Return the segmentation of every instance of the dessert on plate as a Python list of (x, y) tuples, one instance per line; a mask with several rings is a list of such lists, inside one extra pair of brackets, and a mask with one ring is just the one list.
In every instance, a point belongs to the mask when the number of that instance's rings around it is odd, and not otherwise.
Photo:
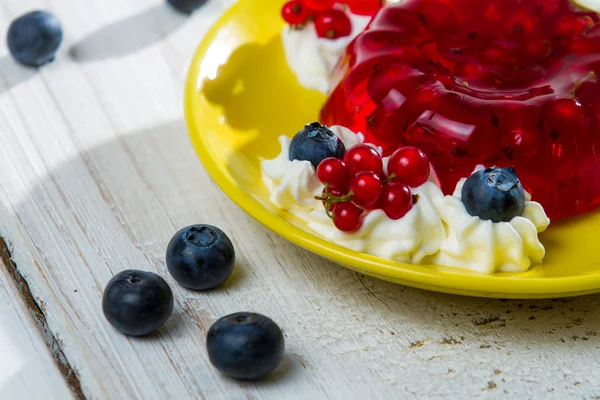
[(274, 205), (300, 216), (311, 229), (330, 240), (351, 249), (402, 262), (445, 265), (487, 273), (524, 271), (543, 260), (545, 250), (537, 235), (547, 229), (551, 218), (567, 218), (596, 209), (600, 204), (600, 133), (600, 30), (598, 14), (583, 9), (566, 0), (408, 0), (382, 6), (379, 1), (290, 0), (281, 11), (288, 24), (281, 33), (287, 61), (302, 85), (327, 94), (318, 123), (307, 124), (293, 139), (281, 137), (282, 153), (274, 160), (262, 160), (263, 177)]

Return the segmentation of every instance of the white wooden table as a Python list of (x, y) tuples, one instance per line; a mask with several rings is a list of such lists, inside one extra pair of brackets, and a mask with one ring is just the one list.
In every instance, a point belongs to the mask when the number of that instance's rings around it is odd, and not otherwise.
[[(5, 240), (0, 242), (0, 399), (164, 399), (413, 398), (595, 398), (600, 396), (600, 296), (541, 301), (508, 301), (468, 298), (432, 293), (378, 281), (333, 265), (277, 237), (236, 207), (211, 181), (190, 146), (182, 116), (182, 90), (187, 61), (207, 28), (235, 0), (212, 0), (191, 18), (180, 17), (158, 0), (3, 0), (0, 4), (0, 25), (4, 31), (12, 19), (33, 8), (48, 8), (62, 19), (67, 37), (57, 61), (38, 72), (14, 65), (2, 40), (0, 47), (0, 234)], [(243, 310), (261, 312), (275, 319), (285, 331), (287, 350), (281, 366), (265, 381), (245, 384), (224, 378), (209, 365), (204, 345), (206, 330), (220, 315)], [(103, 288), (113, 274), (130, 267), (158, 272), (171, 284), (177, 301), (173, 317), (160, 332), (150, 337), (136, 340), (117, 333), (103, 318), (100, 302)], [(234, 277), (225, 287), (208, 293), (197, 293), (183, 289), (171, 279), (163, 262), (166, 245), (176, 229), (194, 223), (211, 223), (222, 227), (234, 240), (240, 258)]]

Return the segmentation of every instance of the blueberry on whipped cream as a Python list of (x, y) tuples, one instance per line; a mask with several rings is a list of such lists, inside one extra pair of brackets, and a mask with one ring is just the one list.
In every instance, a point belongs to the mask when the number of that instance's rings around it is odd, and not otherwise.
[(519, 180), (513, 167), (499, 168), (494, 166), (475, 172), (467, 179), (462, 188), (461, 197), (467, 211), (472, 216), (477, 216), (484, 220), (490, 220), (494, 222), (507, 222), (518, 216), (522, 215), (525, 205), (526, 198), (524, 189)]
[(541, 263), (545, 255), (545, 249), (539, 238), (538, 234), (546, 230), (550, 223), (542, 206), (535, 201), (531, 201), (531, 197), (523, 188), (518, 180), (514, 169), (478, 166), (471, 176), (460, 180), (453, 195), (444, 197), (437, 207), (446, 231), (445, 238), (433, 260), (436, 264), (468, 269), (482, 273), (509, 272), (524, 272), (533, 265)]
[(338, 136), (329, 129), (317, 122), (305, 125), (305, 127), (295, 135), (290, 144), (289, 151), (289, 160), (309, 161), (316, 170), (319, 164), (325, 159), (330, 157), (343, 158), (346, 150), (345, 146)]

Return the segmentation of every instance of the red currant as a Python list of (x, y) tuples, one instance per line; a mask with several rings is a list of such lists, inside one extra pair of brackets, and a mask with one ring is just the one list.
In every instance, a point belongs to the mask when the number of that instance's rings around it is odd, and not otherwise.
[(425, 183), (429, 177), (430, 173), (430, 164), (428, 158), (419, 148), (413, 147), (404, 147), (395, 151), (389, 159), (387, 168), (389, 175), (394, 174), (398, 180), (406, 184), (411, 187), (417, 187)]
[(323, 11), (331, 9), (336, 1), (334, 0), (304, 0), (305, 5), (310, 9), (316, 11)]
[(406, 185), (397, 181), (390, 181), (383, 186), (383, 190), (379, 200), (378, 205), (386, 214), (390, 218), (396, 220), (402, 218), (413, 207), (413, 200), (410, 188)]
[(350, 35), (352, 28), (351, 21), (344, 11), (336, 9), (332, 9), (318, 13), (315, 20), (315, 28), (319, 37), (325, 38), (334, 39)]
[(334, 188), (341, 191), (346, 191), (348, 186), (349, 178), (348, 170), (342, 160), (334, 157), (329, 157), (320, 162), (317, 168), (317, 176), (321, 183), (330, 185), (330, 188)]
[(566, 38), (570, 38), (583, 33), (587, 31), (594, 26), (593, 20), (588, 16), (580, 17), (574, 14), (567, 14), (559, 19), (556, 23), (555, 30), (555, 34), (561, 37)]
[(361, 212), (359, 208), (355, 205), (350, 202), (344, 202), (342, 203), (338, 203), (333, 212), (333, 222), (336, 227), (340, 230), (346, 232), (353, 232), (357, 230), (361, 227), (362, 223)]
[(349, 7), (352, 13), (362, 15), (374, 15), (382, 6), (382, 0), (347, 0), (347, 4)]
[(355, 175), (361, 172), (370, 171), (378, 175), (382, 175), (383, 166), (382, 159), (378, 152), (371, 146), (364, 144), (361, 144), (350, 147), (346, 152), (344, 156), (344, 162), (350, 174), (351, 175)]
[(382, 181), (377, 173), (364, 171), (366, 172), (361, 172), (351, 179), (349, 187), (350, 191), (353, 193), (352, 200), (353, 203), (364, 208), (370, 209), (374, 208), (382, 191)]
[(580, 125), (583, 113), (582, 106), (578, 101), (572, 98), (563, 97), (552, 101), (546, 106), (547, 120), (550, 124), (552, 128), (560, 133), (568, 132), (575, 127)]
[(296, 25), (303, 24), (309, 16), (309, 9), (305, 6), (301, 0), (290, 0), (283, 6), (282, 11), (282, 16), (285, 22), (291, 25)]

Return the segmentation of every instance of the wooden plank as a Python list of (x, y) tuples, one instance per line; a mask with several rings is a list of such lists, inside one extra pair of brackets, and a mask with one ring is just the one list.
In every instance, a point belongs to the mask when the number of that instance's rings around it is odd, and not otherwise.
[[(70, 366), (64, 362), (64, 357), (53, 334), (47, 330), (44, 315), (35, 302), (27, 286), (10, 259), (9, 253), (5, 243), (0, 239), (0, 305), (0, 347), (2, 348), (0, 360), (0, 398), (23, 399), (69, 399), (75, 397), (69, 388), (60, 369), (66, 372), (70, 371)], [(47, 345), (55, 345), (54, 360)], [(43, 338), (41, 332), (45, 333)]]
[[(55, 0), (50, 4), (67, 26), (65, 49), (57, 62), (33, 74), (0, 59), (0, 114), (0, 233), (13, 245), (13, 256), (43, 312), (85, 394), (89, 398), (231, 399), (448, 397), (589, 398), (600, 395), (598, 358), (600, 343), (599, 295), (559, 301), (507, 301), (464, 298), (421, 291), (374, 280), (334, 265), (292, 245), (260, 226), (228, 200), (208, 177), (191, 148), (182, 118), (181, 97), (184, 68), (195, 46), (210, 24), (233, 0), (212, 1), (189, 20), (169, 13), (160, 0), (89, 0), (82, 2)], [(239, 310), (258, 311), (274, 318), (286, 332), (287, 352), (281, 367), (265, 382), (241, 383), (222, 378), (209, 364), (203, 344), (208, 326), (220, 316)], [(151, 338), (135, 339), (119, 335), (105, 321), (100, 308), (102, 290), (113, 274), (128, 267), (157, 271), (170, 282), (176, 297), (176, 309), (167, 326)], [(234, 277), (225, 287), (208, 293), (194, 293), (175, 285), (164, 266), (164, 250), (172, 234), (182, 226), (200, 222), (217, 224), (231, 235), (240, 256)], [(41, 6), (36, 0), (7, 0), (0, 9), (0, 26), (25, 9)]]

